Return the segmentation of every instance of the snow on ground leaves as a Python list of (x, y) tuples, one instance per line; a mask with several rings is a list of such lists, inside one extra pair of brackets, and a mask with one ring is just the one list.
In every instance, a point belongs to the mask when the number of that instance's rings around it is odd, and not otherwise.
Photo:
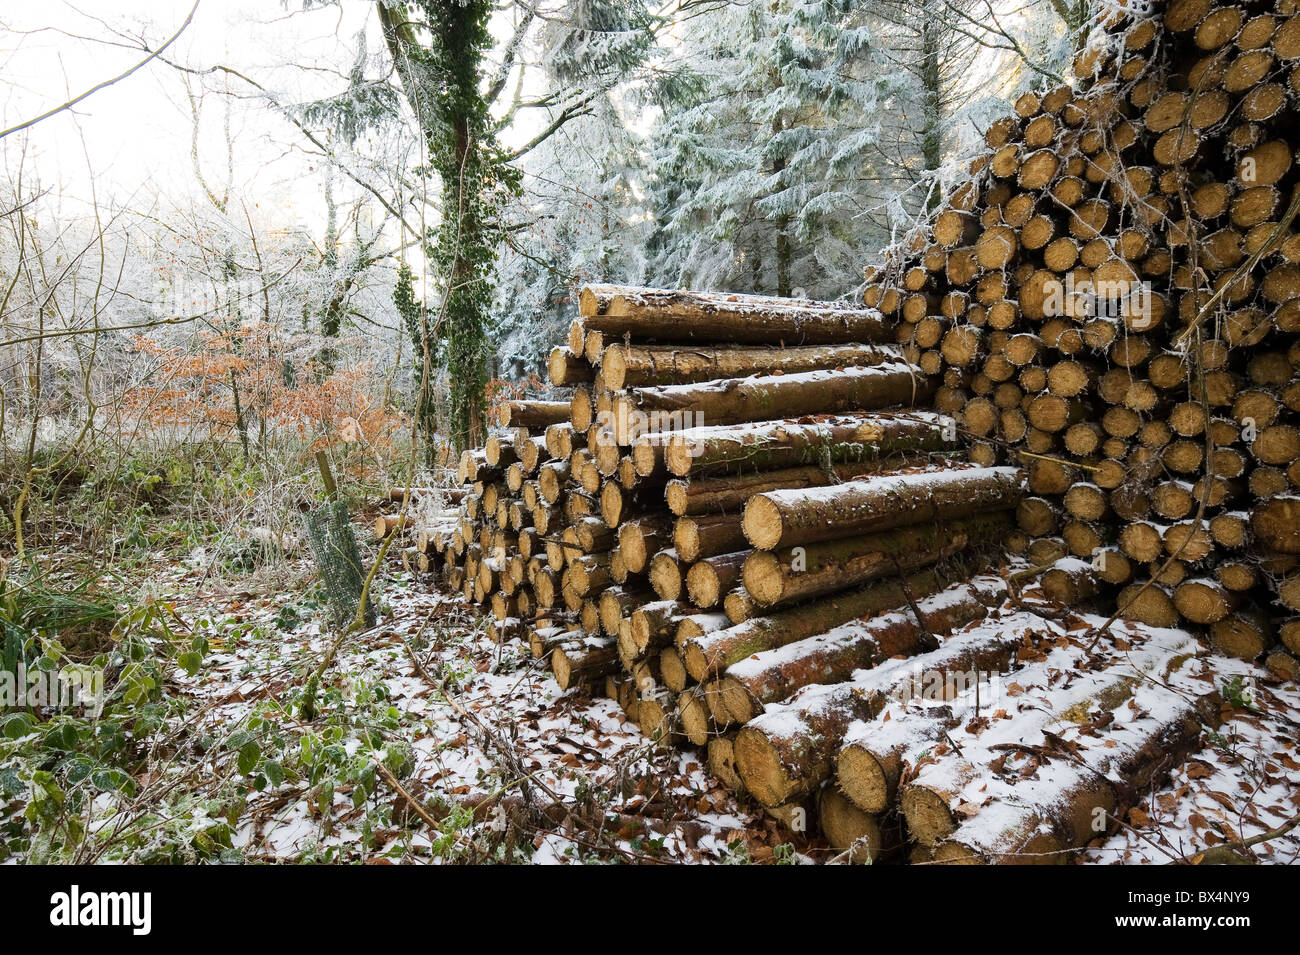
[[(619, 861), (719, 862), (743, 855), (758, 860), (773, 857), (782, 839), (771, 823), (742, 808), (704, 769), (702, 755), (654, 748), (611, 700), (560, 693), (545, 664), (533, 660), (518, 642), (497, 645), (460, 600), (429, 593), (399, 573), (385, 584), (379, 627), (346, 640), (320, 690), (339, 707), (364, 712), (379, 707), (398, 714), (382, 728), (385, 741), (409, 744), (414, 765), (400, 783), (422, 803), (442, 802), (477, 811), (473, 822), (452, 834), (432, 832), (420, 819), (376, 829), (365, 805), (357, 805), (348, 786), (337, 787), (323, 808), (315, 793), (285, 785), (251, 793), (233, 843), (250, 858), (270, 860), (378, 861), (387, 857), (412, 862), (445, 860), (447, 840), (465, 850), (456, 859), (473, 858), (469, 845), (484, 828), (500, 824), (494, 800), (509, 804), (514, 819), (522, 790), (530, 781), (533, 799), (548, 803), (550, 792), (563, 800), (563, 809), (526, 836), (533, 862)], [(284, 721), (306, 673), (326, 652), (333, 639), (313, 620), (281, 633), (275, 623), (300, 595), (290, 593), (262, 599), (199, 586), (180, 604), (182, 614), (239, 619), (241, 637), (220, 639), (197, 676), (173, 675), (200, 708), (193, 733), (216, 735), (247, 723), (278, 701)], [(384, 757), (357, 732), (341, 744), (348, 757)], [(505, 779), (503, 745), (528, 779)], [(370, 802), (405, 802), (380, 781)], [(426, 676), (445, 683), (453, 705)], [(407, 646), (421, 657), (420, 673)], [(563, 818), (570, 810), (582, 825)]]
[[(506, 786), (516, 801), (521, 782), (502, 778), (501, 757), (473, 721), (464, 717), (416, 669), (406, 649), (430, 619), (420, 642), (424, 672), (446, 679), (456, 702), (510, 749), (520, 768), (563, 801), (563, 813), (526, 835), (531, 862), (558, 863), (598, 860), (671, 862), (766, 861), (780, 857), (789, 834), (739, 803), (706, 772), (701, 753), (656, 750), (611, 702), (577, 693), (560, 694), (546, 667), (530, 660), (518, 643), (496, 645), (459, 599), (430, 594), (400, 574), (388, 581), (383, 598), (387, 611), (378, 628), (348, 641), (323, 689), (338, 691), (340, 707), (359, 707), (382, 684), (387, 704), (402, 716), (389, 734), (410, 744), (414, 768), (402, 782), (423, 801), (438, 797), (474, 807)], [(1161, 863), (1276, 827), (1300, 809), (1300, 769), (1295, 714), (1300, 712), (1300, 690), (1278, 684), (1252, 664), (1203, 653), (1179, 674), (1185, 690), (1231, 689), (1223, 713), (1223, 723), (1196, 754), (1129, 812), (1120, 830), (1083, 852), (1086, 864)], [(331, 639), (311, 619), (282, 634), (273, 623), (299, 595), (261, 599), (198, 588), (182, 606), (182, 613), (239, 616), (246, 635), (220, 641), (197, 677), (175, 677), (200, 704), (195, 730), (237, 726), (275, 702), (287, 705), (301, 687), (301, 673), (324, 654)], [(419, 820), (375, 833), (345, 787), (333, 794), (326, 814), (299, 787), (252, 792), (234, 842), (251, 859), (353, 861), (444, 861), (447, 842), (464, 849), (491, 816), (460, 832), (434, 833)], [(1294, 832), (1253, 850), (1262, 861), (1288, 863), (1300, 858), (1300, 835)], [(1114, 629), (1121, 643), (1136, 646), (1153, 635), (1122, 620)], [(1025, 593), (1024, 609), (1036, 607), (1042, 595), (1034, 588)], [(802, 844), (796, 862), (826, 856)], [(1042, 621), (1042, 631), (1060, 633), (1074, 625)], [(400, 803), (381, 782), (375, 798)], [(591, 832), (590, 815), (593, 803), (604, 827)], [(353, 734), (346, 745), (360, 750), (363, 741)]]

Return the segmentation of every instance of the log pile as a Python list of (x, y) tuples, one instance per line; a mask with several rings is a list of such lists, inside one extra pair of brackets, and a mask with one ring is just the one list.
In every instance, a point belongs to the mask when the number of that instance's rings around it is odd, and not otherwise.
[[(493, 609), (502, 639), (519, 635), (551, 668), (559, 685), (605, 691), (654, 741), (709, 746), (712, 760), (723, 769), (736, 731), (750, 716), (812, 684), (846, 680), (856, 669), (927, 645), (944, 621), (901, 623), (887, 613), (930, 598), (970, 572), (1012, 528), (1022, 480), (1013, 468), (981, 468), (963, 459), (952, 419), (916, 407), (930, 392), (897, 346), (878, 343), (892, 332), (876, 310), (813, 302), (593, 285), (582, 292), (582, 317), (548, 364), (554, 385), (573, 389), (569, 403), (514, 403), (507, 416), (512, 425), (526, 408), (528, 425), (510, 428), (462, 456), (457, 476), (468, 489), (453, 531), (434, 540), (444, 558), (446, 585)], [(755, 672), (730, 680), (729, 667), (742, 661)]]
[[(606, 693), (655, 742), (706, 747), (713, 774), (790, 824), (811, 812), (843, 859), (954, 862), (1059, 861), (1113, 827), (1131, 802), (1197, 747), (1219, 701), (1185, 678), (1196, 646), (1165, 630), (1138, 647), (1085, 640), (1006, 599), (1020, 589), (990, 570), (1003, 549), (1026, 556), (1048, 601), (1110, 611), (1154, 627), (1188, 626), (1227, 651), (1294, 680), (1300, 643), (1300, 432), (1300, 200), (1291, 131), (1300, 89), (1300, 24), (1294, 2), (1226, 4), (1169, 0), (1144, 13), (1104, 12), (1069, 85), (1025, 95), (985, 136), (989, 148), (934, 216), (868, 272), (863, 306), (602, 285), (586, 287), (567, 342), (549, 355), (550, 382), (570, 400), (512, 402), (487, 446), (463, 454), (456, 475), (467, 491), (453, 521), (431, 539), (446, 585), (494, 612), (502, 639), (520, 636), (561, 685)], [(1014, 684), (1014, 701), (981, 699), (981, 674)], [(913, 693), (917, 673), (939, 679), (937, 692)]]
[(1300, 94), (1300, 22), (1295, 1), (1230, 3), (1213, 0), (1169, 0), (1132, 13), (1104, 14), (1075, 66), (1076, 83), (1026, 94), (986, 132), (987, 149), (935, 217), (868, 275), (865, 302), (893, 318), (904, 353), (936, 382), (934, 408), (958, 417), (976, 463), (1023, 465), (1030, 486), (1008, 544), (1036, 565), (1056, 564), (1043, 583), (1065, 604), (1094, 598), (1145, 624), (1202, 629), (1224, 653), (1267, 661), (1278, 675), (1294, 675), (1300, 641), (1300, 536), (1300, 243), (1296, 99)]
[[(682, 709), (695, 716), (698, 679), (687, 672), (683, 640), (786, 611), (792, 603), (911, 572), (987, 542), (1010, 522), (1007, 499), (1020, 491), (1009, 469), (997, 473), (1000, 507), (1004, 517), (972, 519), (969, 502), (941, 497), (966, 480), (961, 471), (943, 483), (944, 466), (970, 467), (956, 457), (957, 435), (950, 419), (914, 408), (929, 392), (896, 346), (878, 344), (892, 332), (876, 310), (830, 303), (596, 285), (585, 289), (568, 345), (555, 349), (548, 364), (554, 386), (572, 389), (569, 402), (511, 402), (487, 447), (464, 452), (456, 476), (468, 489), (455, 530), (435, 541), (447, 568), (446, 583), (476, 603), (490, 603), (499, 621), (520, 627), (536, 652), (548, 656), (562, 686), (610, 684), (643, 726), (672, 738)], [(954, 533), (939, 539), (922, 508), (910, 522), (882, 515), (849, 519), (861, 502), (827, 493), (826, 506), (844, 513), (834, 545), (790, 533), (756, 549), (741, 522), (746, 502), (757, 495), (839, 488), (864, 489), (867, 481), (888, 474), (874, 505), (916, 480), (915, 500), (924, 505), (928, 482), (942, 489), (933, 508), (952, 518)], [(794, 586), (781, 554), (797, 544), (808, 554), (809, 569)], [(877, 587), (878, 595), (857, 614), (897, 606), (898, 586)], [(757, 598), (746, 591), (744, 580), (761, 581)], [(800, 509), (796, 499), (783, 504), (787, 517)], [(978, 486), (987, 469), (970, 469)]]
[[(445, 542), (458, 526), (460, 511), (458, 506), (465, 496), (465, 489), (436, 487), (393, 487), (380, 503), (386, 512), (378, 515), (373, 522), (374, 539), (381, 542), (393, 536), (389, 552), (409, 572), (418, 578), (425, 577), (436, 580), (445, 570)], [(395, 504), (398, 510), (387, 512)]]

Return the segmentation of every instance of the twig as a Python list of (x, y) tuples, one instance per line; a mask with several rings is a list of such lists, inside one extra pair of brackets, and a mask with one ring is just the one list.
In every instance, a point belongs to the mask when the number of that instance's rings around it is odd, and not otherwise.
[(1218, 845), (1194, 855), (1183, 856), (1172, 864), (1210, 865), (1219, 864), (1239, 864), (1253, 862), (1241, 856), (1237, 852), (1283, 836), (1300, 826), (1300, 812), (1281, 825), (1275, 828), (1248, 838)]

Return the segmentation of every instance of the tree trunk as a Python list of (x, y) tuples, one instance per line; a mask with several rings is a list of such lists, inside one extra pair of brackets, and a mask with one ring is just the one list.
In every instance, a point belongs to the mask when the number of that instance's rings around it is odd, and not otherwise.
[(810, 688), (785, 704), (774, 705), (740, 729), (736, 738), (737, 765), (749, 791), (764, 805), (776, 805), (812, 791), (830, 776), (847, 730), (856, 721), (871, 721), (877, 717), (890, 698), (926, 691), (926, 686), (916, 687), (918, 667), (942, 681), (940, 689), (946, 691), (949, 674), (1000, 670), (1013, 658), (1025, 638), (1011, 630), (978, 629), (945, 642), (940, 648), (913, 660), (893, 661), (843, 683)]
[[(851, 678), (856, 670), (871, 668), (892, 657), (910, 656), (932, 646), (931, 637), (947, 634), (985, 616), (995, 590), (986, 584), (982, 589), (962, 584), (927, 598), (927, 592), (910, 588), (923, 618), (920, 622), (911, 609), (894, 611), (863, 621), (852, 621), (818, 635), (770, 651), (758, 652), (728, 667), (718, 683), (723, 702), (732, 721), (743, 724), (764, 711), (765, 705), (782, 702), (807, 685), (840, 683)], [(931, 575), (928, 579), (938, 583), (938, 578)]]
[(679, 516), (714, 515), (732, 515), (731, 520), (737, 524), (736, 517), (742, 512), (747, 501), (756, 494), (772, 491), (820, 487), (857, 479), (881, 471), (882, 465), (878, 460), (861, 463), (841, 464), (825, 469), (816, 466), (789, 468), (746, 475), (720, 475), (702, 478), (677, 479), (667, 482), (665, 496), (670, 512)]
[(531, 430), (542, 430), (551, 425), (568, 422), (570, 411), (569, 402), (559, 401), (517, 400), (508, 402), (502, 409), (499, 424), (504, 427), (525, 427)]
[(730, 428), (707, 427), (669, 436), (664, 456), (669, 472), (678, 476), (771, 470), (812, 465), (828, 466), (843, 463), (877, 462), (899, 452), (941, 451), (956, 448), (957, 433), (950, 419), (927, 411), (895, 415), (883, 414), (833, 417), (816, 423), (783, 422), (742, 425)]
[(635, 387), (676, 385), (759, 375), (786, 374), (883, 364), (903, 360), (897, 347), (877, 345), (842, 345), (793, 347), (741, 346), (713, 346), (641, 345), (612, 344), (604, 349), (600, 365), (605, 387), (612, 391)]
[(938, 571), (931, 569), (906, 576), (906, 586), (899, 580), (883, 581), (850, 593), (840, 594), (761, 617), (756, 617), (736, 625), (689, 635), (677, 640), (689, 673), (695, 680), (703, 680), (726, 671), (728, 667), (758, 652), (784, 646), (822, 633), (855, 619), (905, 604), (908, 592), (932, 593), (946, 583)]
[(972, 547), (980, 547), (1000, 540), (1013, 524), (1008, 513), (995, 513), (946, 524), (922, 524), (860, 536), (772, 551), (754, 551), (746, 561), (743, 573), (743, 585), (754, 600), (765, 607), (835, 592), (866, 581), (921, 568)]

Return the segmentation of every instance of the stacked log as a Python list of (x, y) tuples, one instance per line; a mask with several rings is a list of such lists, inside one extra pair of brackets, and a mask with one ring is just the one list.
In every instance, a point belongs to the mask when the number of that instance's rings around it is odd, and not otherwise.
[[(851, 862), (897, 857), (909, 839), (917, 862), (1064, 861), (1199, 744), (1218, 701), (1186, 690), (1158, 698), (1195, 650), (1161, 630), (1135, 651), (1003, 603), (1019, 589), (986, 572), (1003, 548), (1027, 557), (1045, 598), (1072, 608), (1093, 604), (1149, 626), (1194, 628), (1226, 653), (1266, 661), (1271, 673), (1295, 679), (1300, 615), (1300, 258), (1290, 102), (1300, 91), (1300, 26), (1293, 0), (1271, 6), (1172, 0), (1101, 14), (1072, 84), (1028, 94), (985, 134), (988, 150), (930, 220), (869, 271), (862, 305), (600, 285), (582, 290), (579, 317), (547, 366), (568, 401), (520, 402), (499, 419), (507, 429), (460, 458), (457, 478), (468, 488), (452, 532), (439, 538), (449, 585), (484, 605), (569, 687), (606, 693), (653, 741), (705, 747), (712, 772), (784, 821), (817, 812), (825, 838)], [(1025, 700), (991, 710), (979, 674), (1013, 680)], [(938, 695), (912, 700), (917, 673), (938, 679)], [(987, 779), (998, 795), (975, 799)]]
[[(582, 317), (548, 362), (554, 387), (573, 389), (561, 420), (557, 402), (539, 402), (522, 416), (531, 430), (513, 429), (462, 455), (457, 474), (469, 487), (455, 532), (444, 540), (451, 584), (473, 602), (491, 604), (538, 657), (546, 657), (561, 688), (583, 687), (610, 695), (647, 735), (663, 744), (709, 745), (712, 760), (725, 769), (727, 747), (748, 718), (807, 685), (845, 680), (858, 668), (927, 646), (937, 632), (971, 618), (971, 599), (917, 623), (907, 605), (930, 602), (997, 547), (1011, 528), (1023, 484), (1015, 468), (980, 468), (963, 459), (952, 418), (915, 408), (931, 391), (897, 346), (879, 342), (891, 332), (877, 310), (837, 304), (594, 285), (582, 291)], [(828, 794), (821, 799), (840, 838), (856, 824), (857, 810)], [(872, 855), (899, 842), (876, 832)], [(755, 672), (731, 678), (728, 667), (742, 662)]]
[[(718, 761), (764, 806), (779, 807), (833, 794), (837, 826), (855, 819), (860, 835), (850, 841), (828, 830), (833, 845), (851, 851), (850, 861), (876, 861), (885, 850), (875, 833), (896, 831), (901, 822), (921, 861), (944, 863), (1062, 863), (1094, 839), (1114, 831), (1128, 806), (1201, 745), (1202, 729), (1217, 723), (1220, 700), (1193, 679), (1171, 688), (1178, 670), (1194, 668), (1197, 645), (1186, 635), (1167, 631), (1136, 650), (1102, 650), (1104, 660), (1064, 634), (1043, 634), (1041, 617), (988, 609), (989, 622), (965, 627), (933, 649), (915, 650), (915, 623), (902, 614), (887, 614), (848, 630), (831, 642), (877, 637), (879, 650), (904, 654), (859, 670), (843, 682), (807, 685), (785, 701), (771, 703), (741, 729)], [(983, 603), (997, 601), (998, 580), (980, 578), (922, 605), (924, 616), (943, 634), (986, 614)], [(778, 672), (769, 664), (733, 668), (753, 685), (759, 672)]]
[(950, 864), (1060, 864), (1098, 837), (1113, 831), (1130, 806), (1198, 748), (1204, 728), (1218, 725), (1220, 698), (1186, 679), (1174, 693), (1168, 681), (1177, 680), (1198, 648), (1192, 639), (1168, 643), (1156, 638), (1108, 666), (1085, 673), (1080, 679), (1053, 686), (1051, 671), (1070, 651), (1057, 651), (1055, 660), (1027, 664), (1015, 673), (1017, 696), (998, 699), (999, 709), (985, 718), (966, 712), (935, 713), (933, 725), (920, 720), (899, 719), (899, 734), (868, 734), (859, 725), (850, 733), (838, 765), (844, 773), (848, 749), (855, 747), (859, 760), (872, 752), (880, 754), (878, 767), (930, 748), (930, 754), (899, 786), (898, 804), (910, 836), (931, 853), (932, 862)]
[(390, 488), (380, 505), (387, 508), (397, 504), (398, 510), (377, 515), (373, 522), (373, 537), (380, 542), (393, 537), (388, 553), (399, 561), (405, 570), (417, 577), (437, 580), (445, 571), (445, 542), (453, 532), (459, 519), (458, 503), (464, 498), (463, 489), (435, 487)]
[(1300, 25), (1294, 0), (1272, 3), (1170, 0), (1104, 12), (1075, 66), (1075, 83), (1025, 94), (985, 135), (988, 152), (971, 162), (970, 179), (952, 192), (931, 223), (917, 229), (869, 274), (863, 301), (895, 319), (896, 341), (934, 383), (934, 409), (957, 416), (976, 463), (1024, 466), (1030, 487), (1009, 545), (1037, 565), (1057, 565), (1049, 586), (1066, 601), (1093, 599), (1147, 625), (1192, 627), (1228, 654), (1271, 661), (1276, 674), (1296, 672), (1293, 614), (1300, 612), (1300, 234), (1295, 97), (1300, 91)]

